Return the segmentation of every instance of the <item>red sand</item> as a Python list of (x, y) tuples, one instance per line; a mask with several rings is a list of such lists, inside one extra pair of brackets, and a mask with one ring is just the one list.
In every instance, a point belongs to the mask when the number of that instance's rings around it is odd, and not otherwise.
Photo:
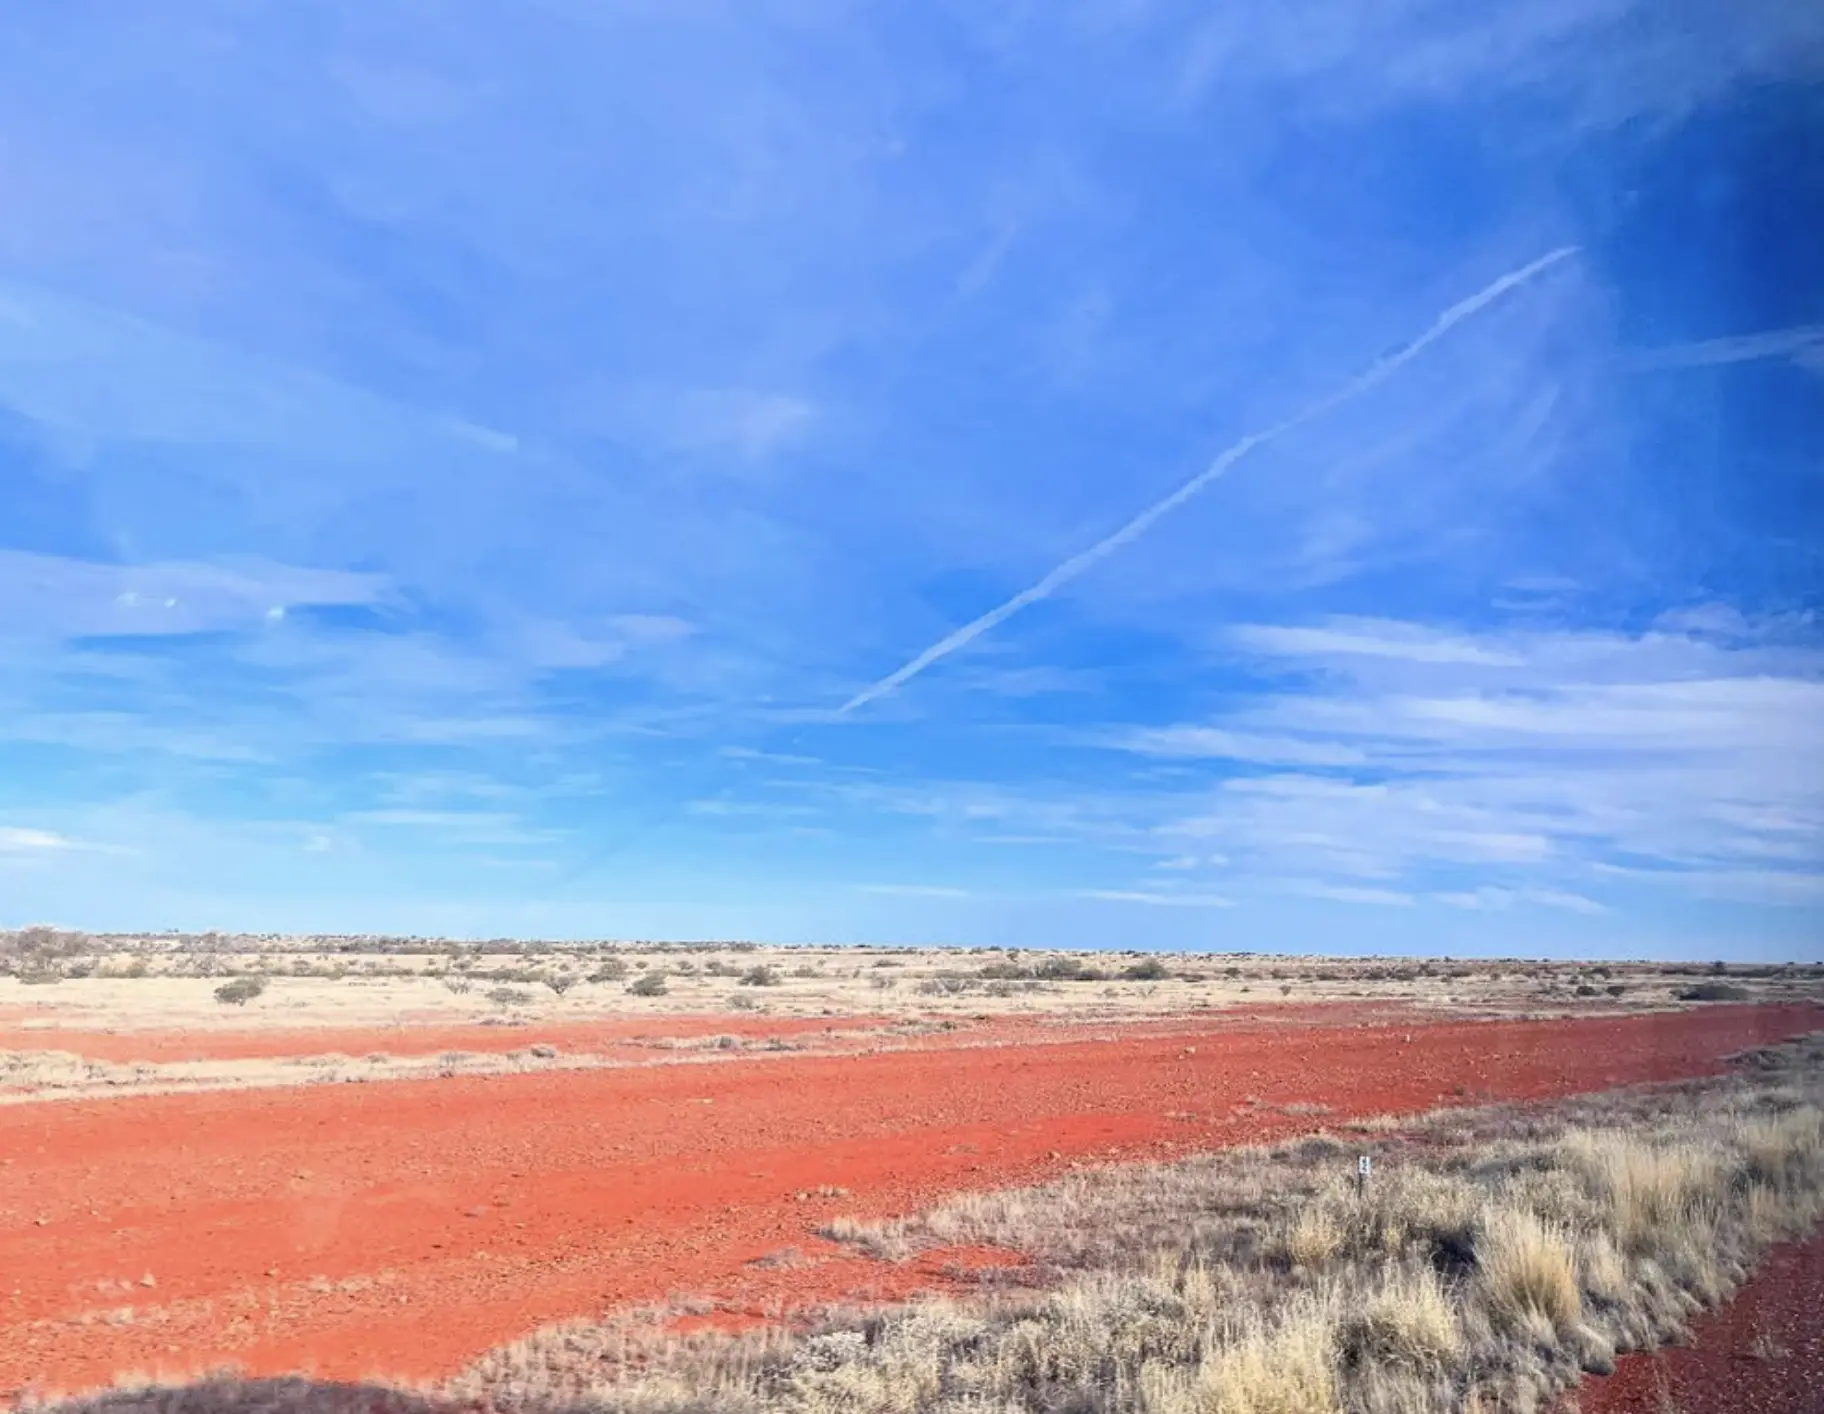
[[(1247, 1027), (1216, 1016), (1104, 1033), (1106, 1038), (672, 1066), (30, 1104), (0, 1109), (0, 1387), (84, 1388), (127, 1372), (189, 1372), (232, 1361), (255, 1374), (302, 1370), (326, 1377), (435, 1376), (543, 1322), (679, 1292), (715, 1295), (736, 1305), (905, 1294), (917, 1272), (834, 1253), (810, 1234), (828, 1215), (908, 1211), (950, 1192), (1038, 1179), (1076, 1159), (1165, 1154), (1291, 1134), (1315, 1124), (1269, 1107), (1321, 1101), (1335, 1118), (1490, 1097), (1526, 1099), (1713, 1071), (1724, 1054), (1815, 1029), (1819, 1010), (1798, 1005), (1541, 1022)], [(824, 1259), (809, 1267), (748, 1265), (790, 1245)], [(840, 1199), (797, 1196), (827, 1183), (850, 1190)]]
[(1693, 1344), (1622, 1357), (1613, 1376), (1585, 1381), (1576, 1393), (1576, 1406), (1585, 1414), (1662, 1414), (1662, 1410), (1739, 1412), (1743, 1414), (1814, 1414), (1824, 1406), (1824, 1290), (1824, 1237), (1785, 1247), (1771, 1253), (1729, 1304), (1692, 1322)]

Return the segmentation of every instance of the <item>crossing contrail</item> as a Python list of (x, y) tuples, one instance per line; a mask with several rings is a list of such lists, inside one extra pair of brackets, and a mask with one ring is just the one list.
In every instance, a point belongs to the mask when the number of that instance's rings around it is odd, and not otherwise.
[(1159, 501), (1145, 509), (1103, 539), (1063, 561), (1034, 584), (936, 642), (890, 674), (857, 693), (838, 710), (844, 715), (892, 692), (934, 664), (1032, 604), (1041, 601), (1147, 531), (1155, 523), (1224, 474), (1250, 452), (1377, 386), (1464, 320), (1572, 254), (1578, 249), (1567, 245), (1498, 278), (1474, 294), (1444, 310), (1424, 332), (1399, 349), (1382, 357), (1342, 386), (1289, 417), (1261, 431), (1248, 434), (1221, 452), (1208, 466)]

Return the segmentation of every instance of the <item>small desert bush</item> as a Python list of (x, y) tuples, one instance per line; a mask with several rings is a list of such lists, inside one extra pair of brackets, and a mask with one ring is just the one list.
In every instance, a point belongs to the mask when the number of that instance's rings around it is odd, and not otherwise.
[(663, 971), (647, 971), (627, 987), (626, 991), (631, 995), (650, 998), (665, 995), (668, 990), (666, 975)]
[(1704, 982), (1680, 989), (1675, 994), (1680, 1001), (1713, 1001), (1736, 1002), (1751, 1000), (1753, 994), (1749, 989), (1734, 983), (1720, 982)]
[(497, 986), (489, 990), (486, 995), (489, 1002), (496, 1006), (507, 1007), (525, 1004), (531, 1000), (531, 994), (523, 989), (505, 986)]
[(1150, 958), (1125, 967), (1121, 973), (1123, 979), (1133, 981), (1155, 981), (1167, 979), (1171, 974), (1164, 962), (1156, 958)]
[(738, 979), (739, 985), (754, 987), (770, 987), (780, 985), (782, 978), (780, 972), (774, 967), (762, 964), (749, 968)]
[(242, 976), (216, 987), (214, 991), (215, 999), (222, 1004), (243, 1005), (259, 996), (267, 989), (267, 980), (260, 976)]

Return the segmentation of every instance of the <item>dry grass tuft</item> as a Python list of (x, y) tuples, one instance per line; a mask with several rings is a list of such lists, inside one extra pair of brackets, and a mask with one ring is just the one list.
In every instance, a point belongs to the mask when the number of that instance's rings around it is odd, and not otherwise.
[(1311, 1300), (1296, 1304), (1272, 1324), (1253, 1323), (1215, 1348), (1204, 1360), (1192, 1387), (1200, 1402), (1189, 1407), (1215, 1414), (1325, 1414), (1342, 1411), (1333, 1314), (1323, 1302)]
[(1343, 1340), (1355, 1363), (1383, 1363), (1424, 1371), (1443, 1367), (1460, 1359), (1465, 1344), (1452, 1293), (1434, 1267), (1403, 1265), (1389, 1270), (1345, 1329)]
[(1570, 1235), (1550, 1226), (1525, 1209), (1492, 1205), (1484, 1214), (1475, 1247), (1478, 1280), (1493, 1315), (1510, 1330), (1550, 1342), (1582, 1316), (1582, 1299)]
[(1564, 1143), (1573, 1168), (1580, 1171), (1596, 1195), (1608, 1205), (1611, 1229), (1625, 1251), (1642, 1251), (1669, 1229), (1679, 1228), (1695, 1219), (1701, 1206), (1722, 1186), (1723, 1155), (1719, 1149), (1690, 1144), (1654, 1145), (1626, 1133), (1572, 1134)]

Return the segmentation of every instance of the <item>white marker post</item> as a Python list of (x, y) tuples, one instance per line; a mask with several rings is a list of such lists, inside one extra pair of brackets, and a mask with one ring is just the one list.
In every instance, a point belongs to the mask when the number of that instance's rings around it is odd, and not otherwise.
[(1365, 1154), (1359, 1157), (1357, 1175), (1359, 1193), (1365, 1193), (1372, 1174), (1372, 1157)]

